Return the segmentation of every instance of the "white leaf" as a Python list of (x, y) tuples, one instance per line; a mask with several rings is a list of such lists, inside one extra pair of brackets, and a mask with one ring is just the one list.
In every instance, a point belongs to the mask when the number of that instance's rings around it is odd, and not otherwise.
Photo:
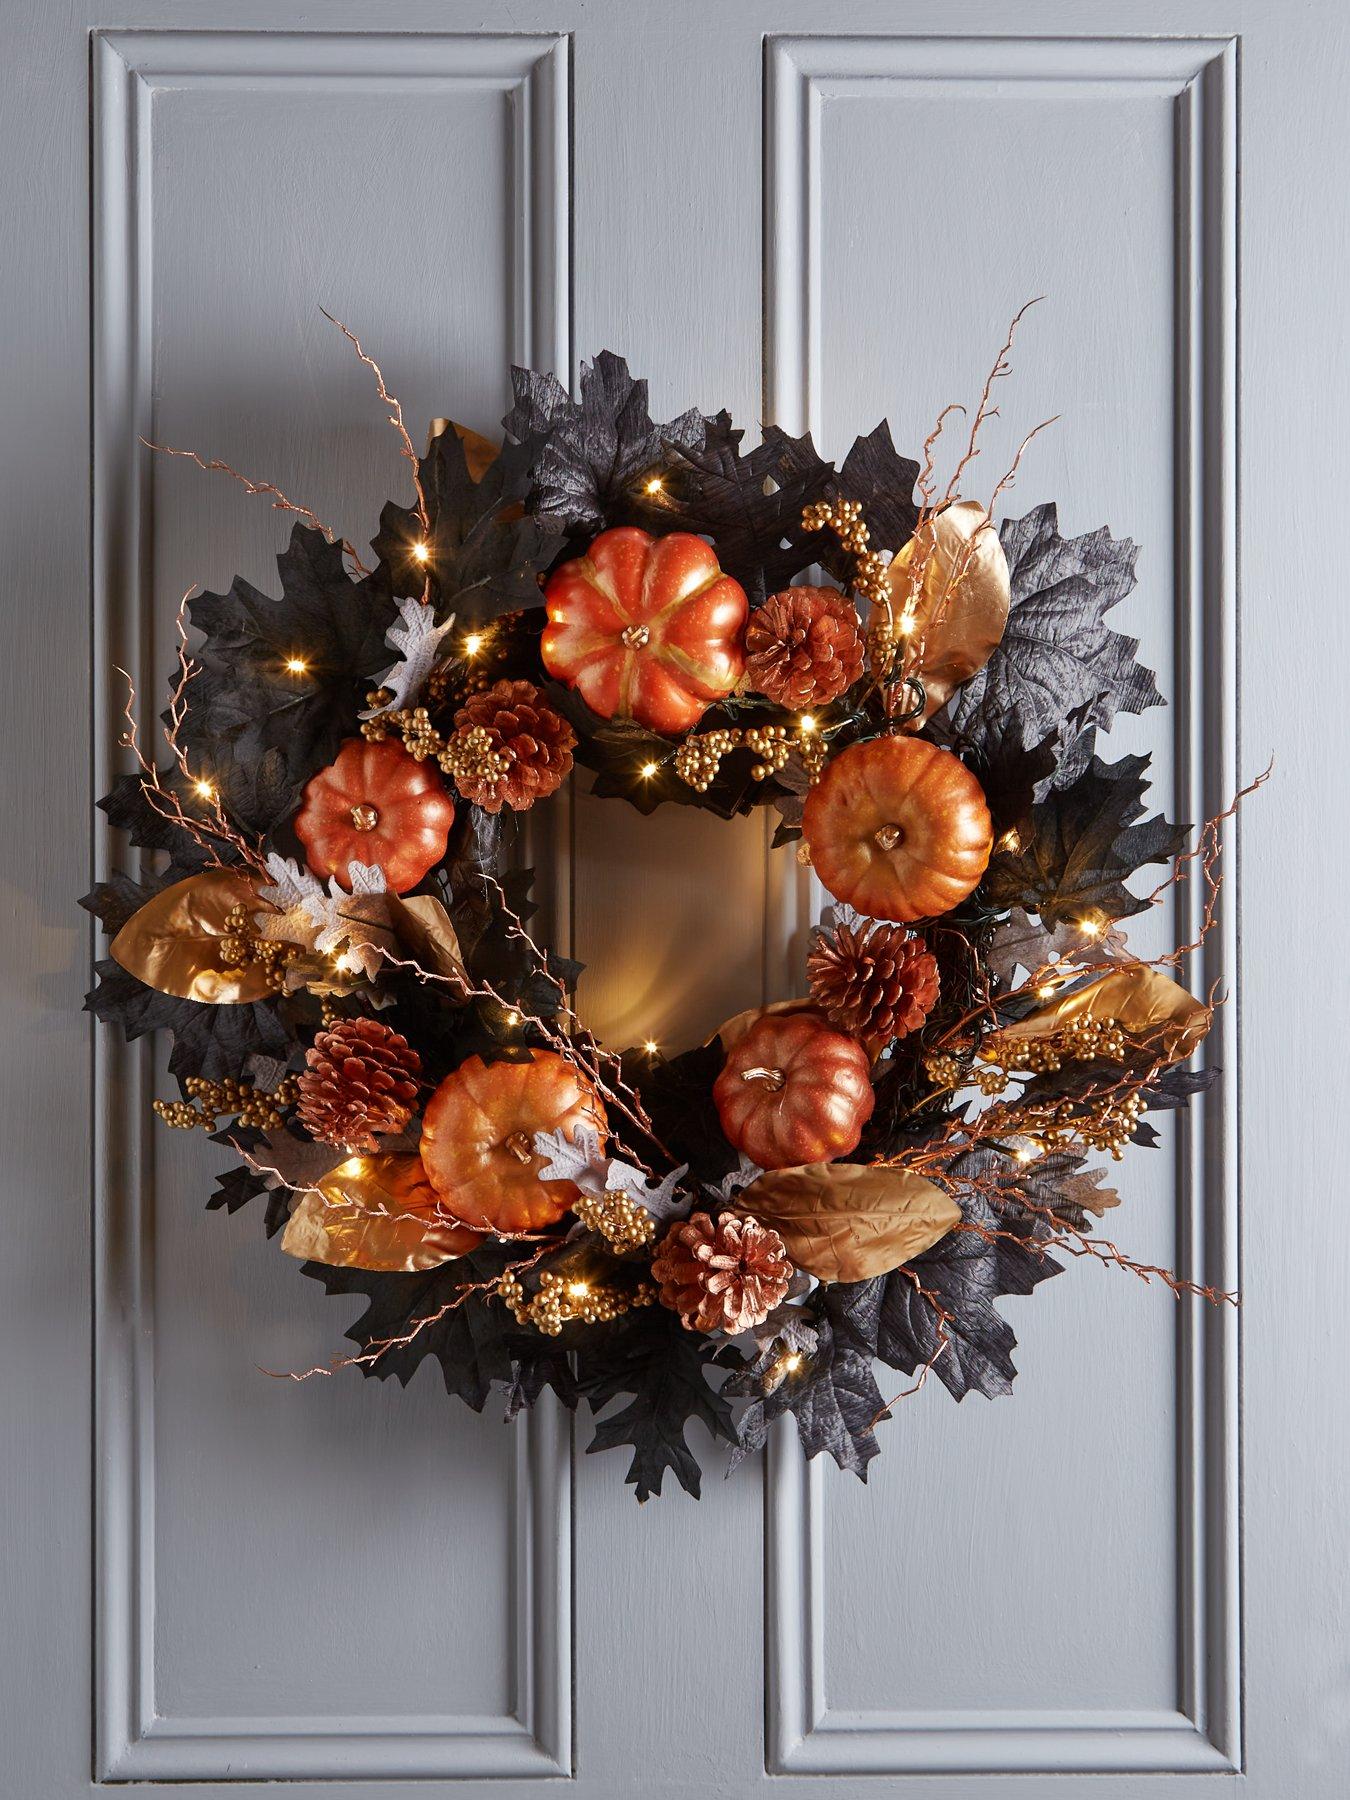
[(691, 1197), (675, 1193), (679, 1183), (688, 1172), (688, 1165), (683, 1165), (658, 1182), (652, 1183), (639, 1168), (604, 1155), (596, 1129), (579, 1123), (571, 1139), (562, 1128), (534, 1134), (535, 1152), (547, 1160), (538, 1175), (541, 1180), (570, 1180), (584, 1193), (595, 1197), (608, 1192), (622, 1192), (643, 1207), (659, 1222), (687, 1213)]
[(682, 1165), (654, 1184), (637, 1168), (618, 1160), (610, 1160), (606, 1179), (607, 1191), (621, 1191), (637, 1204), (642, 1205), (657, 1222), (684, 1216), (692, 1209), (692, 1195), (677, 1193), (678, 1185), (688, 1172), (689, 1164)]
[(454, 625), (454, 614), (439, 626), (434, 623), (434, 608), (415, 597), (404, 597), (397, 602), (401, 622), (393, 624), (386, 631), (386, 642), (398, 657), (376, 680), (376, 686), (389, 689), (393, 697), (383, 705), (363, 711), (360, 716), (368, 720), (390, 710), (404, 709), (414, 704), (437, 659), (441, 641)]
[(259, 886), (259, 896), (286, 912), (300, 906), (311, 896), (322, 893), (321, 882), (307, 869), (303, 868), (293, 860), (272, 852), (266, 858), (267, 869), (273, 878), (273, 886)]
[(765, 1172), (741, 1151), (737, 1168), (731, 1171), (717, 1185), (705, 1184), (709, 1192), (728, 1204), (732, 1203), (736, 1194)]

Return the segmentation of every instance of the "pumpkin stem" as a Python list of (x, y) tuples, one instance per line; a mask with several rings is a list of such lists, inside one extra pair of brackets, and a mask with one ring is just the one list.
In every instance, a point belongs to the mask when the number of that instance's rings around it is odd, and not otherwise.
[(523, 1164), (530, 1162), (533, 1151), (531, 1141), (523, 1131), (516, 1131), (507, 1136), (503, 1142), (503, 1148)]
[(878, 828), (873, 835), (873, 842), (881, 851), (890, 851), (897, 847), (902, 840), (904, 835), (903, 830), (897, 825), (893, 823), (887, 823)]
[(650, 638), (650, 630), (646, 624), (629, 624), (621, 634), (621, 640), (625, 646), (635, 649), (640, 649), (646, 646)]
[(741, 1071), (742, 1080), (748, 1082), (761, 1082), (773, 1092), (781, 1090), (785, 1082), (785, 1072), (780, 1068), (774, 1067), (757, 1066)]
[(379, 822), (379, 811), (366, 801), (352, 806), (350, 815), (353, 826), (359, 831), (373, 830)]

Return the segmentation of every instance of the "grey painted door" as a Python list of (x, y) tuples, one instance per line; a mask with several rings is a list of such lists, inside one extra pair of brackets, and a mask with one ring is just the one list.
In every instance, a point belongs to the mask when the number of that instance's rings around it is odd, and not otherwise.
[[(461, 1794), (750, 1799), (787, 1774), (797, 1795), (1156, 1797), (1221, 1792), (1327, 1800), (1350, 1789), (1344, 1178), (1330, 1109), (1339, 1099), (1345, 631), (1341, 497), (1350, 487), (1342, 299), (1350, 280), (1345, 207), (1347, 32), (1338, 0), (1033, 1), (683, 0), (125, 1), (3, 0), (4, 359), (0, 435), (7, 668), (0, 1480), (5, 1523), (0, 1792), (17, 1800), (69, 1800), (97, 1782), (179, 1783), (175, 1793)], [(1023, 466), (1013, 509), (1053, 496), (1074, 532), (1107, 521), (1145, 546), (1131, 620), (1176, 704), (1136, 735), (1158, 758), (1161, 800), (1194, 819), (1276, 754), (1276, 783), (1245, 813), (1227, 924), (1198, 977), (1238, 985), (1223, 1022), (1223, 1097), (1162, 1154), (1130, 1161), (1122, 1233), (1160, 1260), (1246, 1289), (1241, 1316), (1200, 1316), (1122, 1278), (1083, 1268), (1016, 1311), (1022, 1375), (1014, 1402), (956, 1407), (931, 1388), (899, 1411), (868, 1490), (803, 1465), (789, 1440), (733, 1482), (636, 1509), (616, 1467), (548, 1413), (516, 1430), (451, 1409), (425, 1371), (406, 1394), (350, 1377), (293, 1386), (256, 1370), (304, 1368), (332, 1351), (345, 1316), (239, 1219), (204, 1215), (209, 1156), (146, 1123), (156, 1064), (93, 1037), (79, 1010), (90, 946), (72, 900), (89, 883), (90, 815), (116, 736), (113, 664), (161, 669), (174, 606), (187, 583), (269, 578), (279, 522), (260, 502), (137, 451), (138, 434), (194, 445), (290, 488), (349, 533), (399, 481), (398, 458), (365, 376), (316, 310), (321, 302), (360, 327), (414, 420), (448, 412), (490, 430), (511, 358), (574, 373), (581, 356), (612, 345), (652, 378), (659, 417), (693, 401), (811, 429), (833, 450), (885, 411), (911, 444), (945, 401), (970, 396), (1012, 310), (1033, 292), (1049, 298), (1028, 323), (989, 463), (1036, 417), (1064, 414)], [(587, 963), (590, 1018), (616, 1040), (690, 1041), (735, 1008), (784, 989), (812, 899), (755, 825), (637, 817), (582, 801), (555, 848), (555, 928)]]

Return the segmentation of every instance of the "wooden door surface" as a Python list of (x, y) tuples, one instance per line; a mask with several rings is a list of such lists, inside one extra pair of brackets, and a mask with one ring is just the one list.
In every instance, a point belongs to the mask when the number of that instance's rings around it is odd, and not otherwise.
[[(5, 1), (0, 458), (9, 679), (3, 1072), (7, 1240), (0, 1261), (0, 1462), (6, 1594), (0, 1638), (0, 1794), (66, 1800), (98, 1785), (391, 1800), (408, 1793), (751, 1800), (790, 1775), (793, 1795), (1174, 1797), (1332, 1800), (1350, 1789), (1347, 1236), (1339, 1139), (1345, 624), (1337, 498), (1350, 484), (1342, 299), (1350, 274), (1345, 206), (1347, 22), (1335, 0), (913, 0), (740, 0), (316, 0)], [(635, 1506), (616, 1457), (585, 1455), (590, 1425), (544, 1409), (512, 1428), (449, 1403), (426, 1367), (411, 1384), (266, 1378), (329, 1356), (349, 1316), (265, 1242), (256, 1218), (204, 1212), (218, 1154), (149, 1120), (163, 1056), (119, 1047), (81, 1014), (92, 936), (74, 902), (118, 852), (90, 810), (115, 761), (122, 664), (153, 694), (182, 590), (243, 575), (266, 589), (286, 528), (262, 501), (140, 449), (138, 438), (191, 446), (279, 484), (353, 535), (403, 479), (370, 379), (318, 308), (358, 328), (414, 422), (448, 414), (491, 433), (514, 360), (561, 374), (609, 347), (651, 380), (655, 417), (695, 404), (811, 431), (830, 454), (885, 416), (912, 447), (947, 401), (973, 398), (1012, 313), (1035, 294), (987, 464), (1049, 412), (1007, 510), (1056, 499), (1066, 535), (1108, 524), (1143, 546), (1128, 621), (1173, 703), (1112, 737), (1155, 756), (1158, 805), (1198, 821), (1275, 756), (1275, 776), (1234, 832), (1223, 923), (1192, 978), (1229, 987), (1217, 1044), (1224, 1082), (1158, 1155), (1128, 1157), (1122, 1232), (1141, 1255), (1245, 1293), (1241, 1312), (1206, 1312), (1091, 1267), (1008, 1309), (1021, 1341), (1014, 1399), (956, 1407), (935, 1384), (896, 1412), (867, 1486), (803, 1460), (789, 1435), (725, 1484), (711, 1446), (704, 1495)], [(548, 845), (552, 930), (585, 964), (583, 1012), (610, 1041), (690, 1045), (738, 1008), (788, 993), (817, 894), (756, 818), (727, 826), (678, 808), (651, 819), (577, 794)], [(1189, 934), (1194, 901), (1184, 896), (1156, 931)]]

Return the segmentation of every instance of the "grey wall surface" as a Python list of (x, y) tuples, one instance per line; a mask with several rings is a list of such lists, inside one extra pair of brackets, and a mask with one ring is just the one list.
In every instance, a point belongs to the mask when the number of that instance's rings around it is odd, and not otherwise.
[[(1329, 1800), (1350, 1790), (1347, 1222), (1339, 1140), (1345, 621), (1339, 498), (1350, 486), (1341, 296), (1347, 287), (1345, 15), (1332, 0), (1158, 3), (619, 0), (133, 2), (3, 1), (0, 487), (10, 704), (1, 1093), (7, 1230), (0, 1266), (0, 1496), (5, 1524), (0, 1670), (0, 1797), (68, 1800), (98, 1783), (174, 1784), (174, 1794), (412, 1795), (750, 1800), (787, 1775), (794, 1795), (1146, 1800), (1240, 1792), (1259, 1800)], [(898, 1409), (867, 1488), (802, 1461), (789, 1434), (733, 1481), (635, 1508), (617, 1458), (582, 1455), (589, 1430), (545, 1410), (515, 1429), (449, 1404), (425, 1368), (406, 1392), (349, 1376), (297, 1386), (261, 1375), (325, 1360), (347, 1319), (241, 1216), (205, 1215), (215, 1152), (150, 1120), (164, 1055), (121, 1047), (79, 1015), (92, 940), (72, 902), (118, 853), (89, 817), (116, 754), (120, 662), (153, 695), (185, 588), (271, 580), (285, 522), (229, 484), (141, 452), (138, 435), (191, 446), (279, 484), (356, 538), (403, 475), (368, 378), (317, 307), (358, 328), (414, 422), (447, 413), (489, 432), (504, 408), (511, 359), (560, 372), (610, 346), (651, 378), (657, 417), (694, 403), (813, 432), (834, 453), (885, 413), (909, 447), (948, 400), (974, 398), (1010, 315), (1037, 293), (973, 491), (990, 489), (1026, 428), (1049, 413), (1006, 510), (1056, 498), (1066, 533), (1107, 524), (1143, 546), (1127, 619), (1174, 704), (1111, 737), (1154, 754), (1159, 805), (1198, 820), (1276, 755), (1275, 777), (1234, 833), (1225, 922), (1190, 975), (1229, 988), (1216, 1046), (1225, 1081), (1160, 1151), (1127, 1159), (1114, 1231), (1137, 1254), (1245, 1292), (1241, 1312), (1205, 1313), (1101, 1268), (1079, 1267), (1009, 1312), (1021, 1340), (1015, 1399), (956, 1407), (933, 1385)], [(652, 820), (575, 795), (537, 846), (552, 870), (551, 931), (588, 965), (582, 1009), (613, 1042), (695, 1043), (736, 1008), (793, 992), (817, 892), (755, 819), (730, 826), (670, 808)], [(1192, 934), (1197, 901), (1188, 892), (1149, 925), (1159, 947)]]

